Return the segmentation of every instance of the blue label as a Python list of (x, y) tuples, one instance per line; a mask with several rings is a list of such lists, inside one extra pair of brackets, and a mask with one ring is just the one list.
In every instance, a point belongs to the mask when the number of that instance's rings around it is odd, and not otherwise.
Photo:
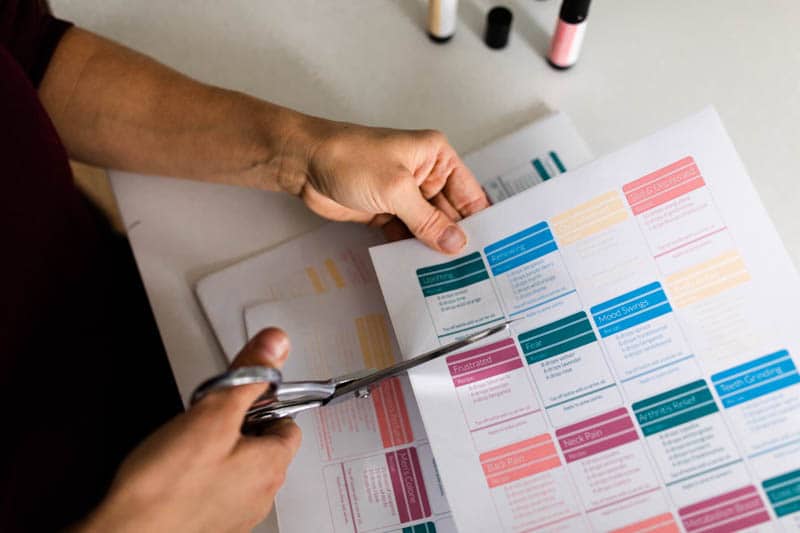
[(711, 376), (714, 386), (725, 408), (729, 408), (800, 382), (800, 376), (794, 363), (787, 350), (783, 350), (756, 359)]
[(533, 261), (556, 250), (557, 246), (546, 222), (541, 222), (531, 227), (512, 235), (488, 246), (483, 249), (492, 272), (496, 276), (529, 262)]
[(602, 337), (606, 337), (636, 326), (672, 311), (671, 307), (663, 290), (660, 283), (655, 282), (595, 306), (590, 309), (595, 323)]

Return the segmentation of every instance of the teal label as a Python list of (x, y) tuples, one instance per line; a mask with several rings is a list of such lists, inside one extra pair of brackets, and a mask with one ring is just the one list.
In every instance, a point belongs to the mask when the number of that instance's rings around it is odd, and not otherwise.
[(711, 414), (717, 412), (718, 408), (704, 379), (699, 380), (657, 395), (635, 403), (632, 406), (639, 424), (645, 436), (652, 435)]
[(487, 279), (489, 275), (479, 251), (466, 256), (443, 264), (417, 269), (416, 273), (425, 298), (426, 297), (462, 288)]
[(580, 312), (535, 329), (521, 334), (518, 339), (528, 364), (533, 364), (572, 350), (596, 341), (596, 337), (585, 312)]
[(763, 481), (762, 485), (764, 489), (776, 515), (780, 517), (800, 511), (800, 469)]

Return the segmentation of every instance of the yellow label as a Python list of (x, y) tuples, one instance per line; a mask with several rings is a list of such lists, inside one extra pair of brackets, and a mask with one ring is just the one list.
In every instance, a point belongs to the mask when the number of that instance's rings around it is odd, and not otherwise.
[(359, 317), (355, 320), (357, 333), (365, 365), (368, 368), (380, 369), (388, 366), (394, 363), (396, 359), (393, 353), (390, 334), (386, 317), (381, 314), (372, 314)]
[(585, 238), (626, 220), (629, 216), (621, 195), (616, 191), (611, 191), (553, 217), (550, 221), (551, 228), (559, 243), (566, 245)]
[(665, 281), (675, 307), (684, 307), (715, 295), (750, 280), (750, 276), (740, 255), (735, 251), (730, 251), (701, 264), (669, 276)]
[(320, 277), (316, 271), (313, 267), (307, 267), (305, 270), (307, 275), (313, 286), (316, 293), (323, 293), (327, 290)]
[(331, 258), (327, 258), (324, 263), (326, 269), (333, 280), (336, 287), (341, 288), (345, 287), (345, 281), (337, 268), (335, 263)]

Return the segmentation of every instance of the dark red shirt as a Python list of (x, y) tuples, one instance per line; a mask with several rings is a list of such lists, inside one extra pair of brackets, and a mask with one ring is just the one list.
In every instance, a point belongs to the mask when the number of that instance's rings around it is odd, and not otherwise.
[(70, 24), (52, 17), (43, 0), (0, 0), (0, 407), (0, 531), (57, 529), (82, 517), (101, 499), (121, 459), (141, 439), (180, 408), (180, 402), (127, 241), (112, 231), (107, 221), (75, 186), (64, 147), (36, 92), (54, 51)]

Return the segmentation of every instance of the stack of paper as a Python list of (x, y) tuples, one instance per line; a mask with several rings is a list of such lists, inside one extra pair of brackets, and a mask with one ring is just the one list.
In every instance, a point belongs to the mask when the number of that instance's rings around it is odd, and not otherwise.
[[(292, 338), (293, 351), (283, 372), (287, 379), (327, 378), (370, 367), (379, 368), (400, 360), (399, 350), (368, 254), (368, 247), (384, 242), (378, 230), (350, 224), (332, 224), (205, 278), (197, 285), (197, 294), (227, 357), (232, 358), (243, 344), (263, 327), (275, 325), (284, 328)], [(411, 387), (405, 377), (387, 381), (369, 400), (354, 401), (299, 416), (297, 420), (304, 433), (304, 441), (276, 502), (281, 533), (316, 531), (410, 531), (426, 533), (456, 531)], [(565, 115), (554, 114), (464, 157), (495, 202), (557, 176), (590, 160), (591, 155)]]

